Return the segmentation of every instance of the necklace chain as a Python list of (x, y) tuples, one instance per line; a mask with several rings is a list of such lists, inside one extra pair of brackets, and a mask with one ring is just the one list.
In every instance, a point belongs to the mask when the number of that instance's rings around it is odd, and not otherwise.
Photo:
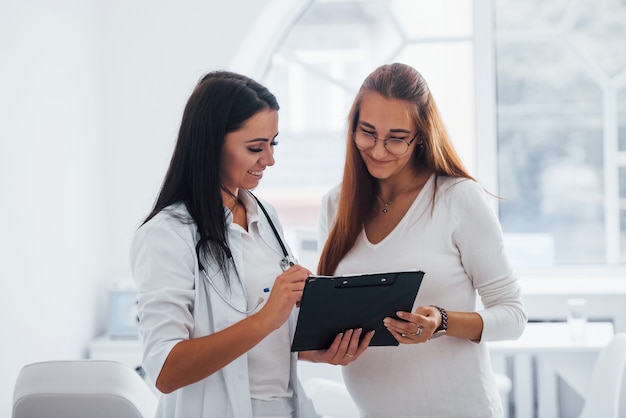
[(384, 201), (379, 193), (378, 195), (377, 193), (377, 197), (383, 205), (382, 213), (386, 214), (389, 210), (389, 206), (392, 204), (395, 199), (396, 198), (406, 191), (415, 181), (417, 179), (418, 175), (416, 175), (405, 187), (396, 194), (395, 198), (388, 201)]

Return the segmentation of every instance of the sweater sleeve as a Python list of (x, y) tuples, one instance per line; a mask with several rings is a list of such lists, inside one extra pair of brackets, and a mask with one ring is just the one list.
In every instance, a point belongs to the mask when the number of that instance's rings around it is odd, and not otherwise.
[(482, 317), (484, 324), (481, 341), (492, 341), (518, 338), (524, 330), (527, 318), (523, 305), (519, 283), (508, 261), (505, 251), (500, 223), (488, 201), (486, 192), (479, 185), (472, 181), (461, 181), (452, 186), (454, 198), (456, 226), (453, 238), (459, 250), (464, 268), (480, 298), (484, 309), (478, 312)]

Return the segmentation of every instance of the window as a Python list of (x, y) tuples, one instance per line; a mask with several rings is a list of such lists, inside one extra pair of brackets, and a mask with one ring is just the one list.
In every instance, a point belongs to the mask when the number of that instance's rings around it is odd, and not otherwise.
[(268, 170), (259, 190), (275, 204), (287, 229), (315, 228), (321, 195), (340, 181), (344, 158), (346, 118), (357, 89), (367, 74), (380, 64), (397, 61), (406, 62), (421, 71), (433, 92), (456, 147), (472, 173), (502, 198), (498, 207), (509, 255), (516, 266), (546, 266), (576, 264), (618, 264), (626, 262), (626, 42), (626, 4), (609, 0), (488, 1), (470, 0), (319, 0), (310, 2), (273, 53), (262, 80), (277, 95), (281, 105), (281, 143), (276, 152), (279, 169)]
[[(541, 258), (546, 264), (617, 264), (626, 262), (626, 148), (626, 94), (626, 3), (613, 1), (536, 0), (530, 1), (498, 0), (495, 4), (499, 192), (507, 199), (500, 204), (500, 217), (505, 233), (523, 238), (531, 256), (540, 245), (549, 256)], [(526, 263), (532, 263), (536, 257), (529, 257)]]

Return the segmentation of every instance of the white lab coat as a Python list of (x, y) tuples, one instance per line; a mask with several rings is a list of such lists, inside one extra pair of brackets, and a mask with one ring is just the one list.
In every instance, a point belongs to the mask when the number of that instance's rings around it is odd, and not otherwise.
[[(170, 214), (189, 216), (185, 206), (180, 204), (163, 211), (137, 230), (131, 246), (130, 257), (133, 276), (138, 290), (140, 330), (143, 340), (143, 366), (147, 376), (152, 382), (156, 380), (171, 349), (179, 341), (204, 336), (226, 328), (247, 317), (228, 305), (215, 291), (199, 269), (195, 248), (198, 238), (196, 225), (192, 222), (182, 222)], [(200, 417), (241, 418), (252, 417), (251, 400), (248, 373), (247, 354), (243, 354), (225, 367), (207, 378), (168, 394), (161, 395), (157, 417)], [(223, 294), (230, 295), (230, 301), (237, 306), (246, 307), (244, 287), (235, 273), (230, 275), (230, 290), (226, 289), (224, 277), (217, 267), (216, 263), (204, 262), (207, 273)], [(291, 371), (290, 380), (294, 393), (297, 417), (307, 418), (316, 416), (312, 403), (307, 397), (297, 378), (297, 353), (291, 356)], [(259, 228), (262, 239), (282, 257), (282, 253), (269, 223), (252, 197), (246, 193), (241, 193), (246, 208), (256, 208), (259, 215)], [(229, 232), (228, 241), (237, 270), (242, 271), (243, 260), (241, 236)], [(263, 202), (281, 236), (282, 231), (274, 208)], [(295, 308), (289, 320), (290, 333), (293, 337), (298, 312)], [(227, 223), (233, 219), (229, 216)]]

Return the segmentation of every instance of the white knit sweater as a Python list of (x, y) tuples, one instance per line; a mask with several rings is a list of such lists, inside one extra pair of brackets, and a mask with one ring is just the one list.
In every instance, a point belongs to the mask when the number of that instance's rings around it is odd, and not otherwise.
[[(486, 192), (473, 181), (444, 177), (436, 178), (433, 174), (396, 228), (378, 244), (370, 244), (363, 229), (353, 247), (340, 263), (335, 274), (348, 274), (410, 270), (423, 270), (425, 274), (415, 305), (438, 305), (450, 311), (473, 312), (477, 310), (477, 294), (483, 306), (479, 312), (485, 323), (480, 343), (449, 336), (433, 339), (423, 344), (368, 348), (359, 359), (344, 368), (343, 375), (350, 393), (363, 417), (502, 417), (502, 410), (487, 348), (483, 342), (518, 338), (524, 328), (527, 318), (522, 305), (519, 286), (505, 255), (500, 225), (488, 201)], [(336, 214), (340, 185), (324, 196), (320, 220), (320, 242), (324, 242)], [(434, 212), (431, 203), (436, 179), (437, 187)]]

